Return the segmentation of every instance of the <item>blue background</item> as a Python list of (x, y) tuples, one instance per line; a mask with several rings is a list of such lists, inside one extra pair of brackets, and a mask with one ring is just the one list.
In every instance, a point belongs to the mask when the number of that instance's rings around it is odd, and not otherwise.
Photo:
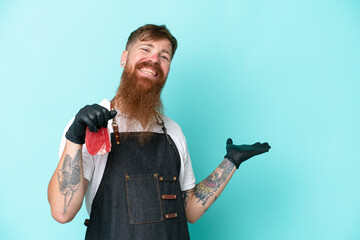
[(44, 0), (24, 1), (1, 1), (0, 2), (0, 70), (1, 92), (0, 189), (0, 239), (82, 239), (86, 230), (82, 221), (88, 216), (84, 206), (72, 222), (62, 225), (52, 219), (47, 199), (47, 185), (58, 163), (58, 146), (63, 129), (68, 121), (84, 104), (95, 103), (114, 96), (121, 75), (120, 56), (131, 31), (146, 23), (166, 24), (180, 42), (163, 95), (167, 114), (181, 125), (187, 139), (197, 183), (209, 175), (224, 158), (226, 137), (232, 137), (236, 144), (268, 141), (272, 147), (270, 152), (247, 161), (240, 167), (219, 199), (197, 223), (189, 225), (192, 239), (327, 239), (360, 239), (360, 159), (359, 154), (360, 112), (360, 2), (353, 0), (297, 0), (167, 1), (48, 1)]

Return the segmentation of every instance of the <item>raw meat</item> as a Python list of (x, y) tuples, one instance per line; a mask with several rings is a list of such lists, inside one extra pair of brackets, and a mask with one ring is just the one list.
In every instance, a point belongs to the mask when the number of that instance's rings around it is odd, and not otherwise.
[(110, 141), (108, 129), (103, 127), (104, 128), (98, 129), (98, 133), (92, 132), (87, 127), (86, 131), (86, 138), (85, 136), (86, 147), (89, 153), (89, 154), (94, 155), (98, 154), (103, 155), (106, 153), (110, 152), (111, 148), (111, 143)]

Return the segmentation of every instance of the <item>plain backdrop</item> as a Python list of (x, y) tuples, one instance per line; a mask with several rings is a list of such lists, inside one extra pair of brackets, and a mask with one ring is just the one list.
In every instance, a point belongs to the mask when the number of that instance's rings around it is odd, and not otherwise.
[(272, 147), (270, 152), (253, 158), (241, 165), (221, 196), (198, 222), (189, 226), (192, 239), (301, 240), (307, 239), (342, 240), (360, 240), (360, 159), (359, 155), (360, 113), (360, 2), (355, 0), (246, 0), (215, 1), (195, 0), (171, 1), (116, 0), (92, 1), (0, 0), (0, 79), (1, 83), (0, 198), (0, 239), (83, 239), (86, 227), (82, 224), (87, 215), (84, 205), (74, 220), (64, 226), (52, 219), (47, 198), (47, 185), (58, 163), (58, 149), (62, 131), (69, 120), (82, 107), (114, 96), (121, 74), (120, 57), (130, 32), (145, 23), (166, 24), (179, 41), (179, 46), (172, 63), (170, 74), (162, 95), (167, 115), (179, 123), (186, 137), (197, 182), (208, 176), (224, 158), (226, 139), (231, 136), (236, 144), (268, 141)]

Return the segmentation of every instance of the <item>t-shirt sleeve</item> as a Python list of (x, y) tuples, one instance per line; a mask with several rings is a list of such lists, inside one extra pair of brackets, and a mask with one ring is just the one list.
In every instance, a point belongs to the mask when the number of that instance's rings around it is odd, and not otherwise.
[[(94, 160), (93, 156), (89, 154), (86, 148), (86, 145), (84, 144), (82, 149), (82, 153), (83, 169), (84, 178), (90, 181), (92, 177), (94, 169)], [(65, 146), (66, 142), (66, 138), (65, 135), (67, 131), (71, 125), (74, 120), (74, 118), (72, 118), (67, 125), (64, 130), (62, 136), (59, 148), (59, 152), (58, 154), (60, 159), (63, 153)]]
[(181, 187), (182, 191), (186, 191), (195, 187), (196, 179), (195, 181), (195, 176), (193, 170), (191, 161), (186, 142), (185, 138), (184, 136), (184, 141), (185, 147), (183, 159), (184, 165), (184, 175), (182, 180)]
[(174, 141), (179, 153), (181, 160), (181, 167), (179, 179), (180, 184), (181, 188), (182, 191), (186, 191), (195, 187), (195, 183), (196, 183), (195, 177), (187, 145), (186, 139), (179, 125), (173, 121), (167, 118), (166, 117), (167, 122), (168, 132)]

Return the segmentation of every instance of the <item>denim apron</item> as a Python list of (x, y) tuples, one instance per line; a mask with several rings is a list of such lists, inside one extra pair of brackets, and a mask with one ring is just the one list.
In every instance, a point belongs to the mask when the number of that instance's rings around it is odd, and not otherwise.
[(123, 134), (118, 132), (117, 125), (113, 123), (114, 133), (111, 133), (112, 148), (108, 158), (102, 179), (92, 205), (92, 208), (85, 239), (90, 240), (111, 240), (120, 239), (151, 240), (155, 239), (164, 240), (183, 240), (190, 239), (179, 181), (180, 159), (177, 149), (171, 137), (167, 133), (162, 119), (161, 122), (164, 133), (154, 133), (144, 144), (140, 145), (139, 140), (140, 133), (133, 133), (125, 139)]

